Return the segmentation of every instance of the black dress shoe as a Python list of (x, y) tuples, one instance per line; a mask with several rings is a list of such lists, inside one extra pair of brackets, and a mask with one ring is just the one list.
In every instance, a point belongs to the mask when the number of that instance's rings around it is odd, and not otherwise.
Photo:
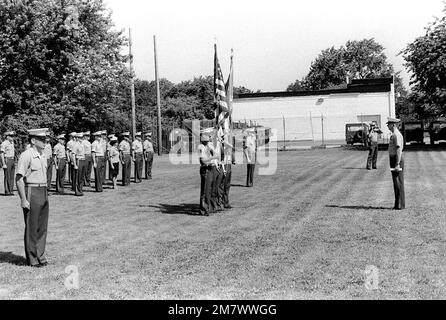
[(232, 206), (228, 205), (223, 207), (226, 209), (232, 209)]
[(40, 264), (35, 264), (37, 265), (30, 265), (30, 267), (35, 268), (40, 268), (44, 266)]
[(44, 267), (48, 265), (48, 262), (46, 261), (45, 262), (38, 264), (41, 266), (39, 267)]

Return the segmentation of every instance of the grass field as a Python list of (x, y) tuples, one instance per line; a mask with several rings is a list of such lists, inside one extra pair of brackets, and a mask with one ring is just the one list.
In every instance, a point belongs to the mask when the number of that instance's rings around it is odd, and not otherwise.
[[(272, 176), (255, 176), (254, 188), (245, 188), (246, 165), (234, 166), (231, 194), (233, 209), (206, 217), (194, 215), (199, 199), (198, 165), (171, 166), (166, 156), (155, 158), (153, 180), (114, 191), (107, 188), (102, 195), (87, 190), (84, 197), (51, 195), (47, 256), (50, 266), (36, 269), (24, 266), (23, 237), (23, 216), (18, 207), (18, 197), (0, 197), (0, 299), (318, 299), (446, 299), (446, 151), (414, 151), (405, 153), (406, 169), (405, 179), (407, 210), (393, 212), (393, 190), (387, 152), (380, 152), (377, 171), (365, 171), (366, 152), (340, 149), (279, 152), (277, 173)], [(68, 291), (63, 284), (66, 278), (65, 267), (75, 265), (79, 269), (80, 289)], [(378, 267), (379, 282), (377, 290), (370, 290), (364, 285), (366, 266)]]

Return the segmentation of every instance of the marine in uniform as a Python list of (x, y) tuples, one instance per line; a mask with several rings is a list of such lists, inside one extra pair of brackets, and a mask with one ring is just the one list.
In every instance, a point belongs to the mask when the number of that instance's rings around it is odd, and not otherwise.
[(14, 188), (15, 163), (15, 149), (13, 137), (15, 136), (15, 131), (9, 131), (4, 134), (6, 138), (0, 145), (0, 158), (4, 172), (4, 188), (6, 196), (12, 196)]
[(131, 148), (129, 140), (130, 133), (125, 131), (122, 135), (123, 139), (119, 145), (119, 150), (121, 154), (122, 172), (122, 186), (126, 186), (130, 185), (131, 163)]
[(44, 154), (46, 159), (47, 159), (47, 186), (49, 191), (51, 188), (51, 184), (53, 172), (53, 156), (52, 158), (53, 153), (52, 149), (50, 136), (47, 136), (45, 142)]
[(380, 129), (376, 127), (375, 123), (370, 124), (370, 131), (368, 135), (369, 145), (370, 145), (369, 150), (369, 154), (367, 160), (367, 165), (366, 167), (368, 170), (377, 169), (378, 147), (378, 135), (382, 133)]
[(90, 131), (88, 131), (83, 133), (83, 139), (82, 143), (84, 147), (85, 157), (85, 175), (83, 184), (86, 186), (90, 187), (91, 185), (91, 175), (93, 163), (91, 151), (90, 135), (91, 135)]
[(83, 188), (85, 176), (85, 153), (84, 146), (82, 143), (83, 137), (83, 133), (78, 133), (75, 137), (75, 142), (73, 145), (72, 155), (72, 159), (74, 170), (74, 178), (75, 196), (83, 196)]
[(132, 143), (132, 160), (134, 163), (134, 173), (135, 183), (139, 183), (142, 182), (143, 157), (143, 146), (141, 140), (141, 132), (137, 132), (135, 135), (135, 139)]
[[(107, 139), (107, 131), (105, 130), (104, 129), (101, 133), (101, 142), (103, 147), (105, 160), (105, 165), (108, 161), (108, 155), (107, 144), (108, 146)], [(106, 178), (106, 176), (107, 166), (104, 166), (104, 169), (102, 173), (103, 174), (102, 178), (102, 182), (104, 185)]]
[(111, 171), (110, 172), (111, 178), (113, 182), (113, 189), (117, 189), (117, 181), (119, 172), (120, 154), (119, 150), (118, 149), (118, 138), (114, 136), (110, 138), (110, 140), (109, 159)]
[(201, 182), (200, 187), (200, 199), (199, 214), (208, 216), (213, 209), (213, 206), (211, 198), (213, 174), (211, 162), (212, 163), (211, 149), (209, 145), (209, 136), (206, 134), (201, 134), (201, 144), (199, 145), (197, 150), (200, 164), (200, 178)]
[(404, 179), (404, 161), (402, 151), (403, 153), (404, 142), (403, 137), (399, 130), (398, 131), (397, 125), (401, 120), (393, 118), (388, 118), (387, 126), (392, 133), (389, 142), (389, 147), (388, 147), (390, 166), (391, 170), (394, 189), (395, 200), (393, 209), (398, 210), (405, 209), (405, 202)]
[(56, 192), (60, 194), (64, 194), (64, 186), (66, 171), (66, 152), (64, 144), (65, 144), (65, 138), (64, 134), (60, 134), (62, 135), (57, 136), (58, 142), (53, 149), (53, 156), (56, 172)]
[(92, 144), (91, 148), (92, 154), (93, 163), (95, 178), (95, 188), (96, 192), (103, 192), (103, 171), (105, 171), (105, 151), (101, 142), (101, 137), (102, 131), (98, 131), (93, 133), (95, 140)]
[(31, 148), (23, 152), (20, 156), (17, 167), (16, 180), (18, 190), (24, 215), (25, 226), (24, 243), (27, 264), (33, 267), (41, 267), (47, 265), (45, 254), (47, 232), (49, 212), (49, 208), (47, 184), (47, 160), (43, 152), (45, 145), (45, 139), (48, 129), (34, 129), (28, 131), (31, 142)]
[(74, 135), (77, 133), (73, 132), (69, 134), (69, 141), (67, 142), (66, 149), (67, 154), (68, 170), (68, 180), (71, 185), (73, 191), (73, 174), (74, 170), (73, 169), (73, 165), (71, 160), (72, 158), (71, 154), (72, 146), (74, 142)]
[(243, 145), (245, 160), (247, 164), (247, 179), (246, 186), (249, 187), (253, 187), (253, 181), (255, 168), (256, 158), (256, 142), (255, 133), (253, 129), (247, 129), (246, 131), (247, 135), (245, 137)]
[[(106, 155), (106, 159), (109, 159), (109, 153), (111, 148), (111, 144), (110, 143), (112, 138), (116, 137), (115, 136), (114, 134), (109, 134), (107, 137)], [(108, 179), (112, 181), (113, 181), (112, 179), (111, 168), (111, 164), (109, 160), (108, 162)]]
[(225, 209), (230, 209), (231, 207), (229, 199), (229, 193), (231, 184), (232, 172), (232, 164), (235, 164), (235, 147), (234, 149), (235, 143), (235, 138), (230, 135), (223, 141), (223, 153), (224, 153), (222, 162), (224, 170), (224, 178), (222, 184), (223, 189), (222, 194), (222, 202)]
[(219, 136), (217, 131), (213, 136), (212, 146), (213, 146), (214, 159), (212, 161), (215, 167), (213, 187), (212, 194), (213, 202), (215, 205), (214, 209), (217, 211), (223, 210), (223, 199), (222, 201), (223, 193), (223, 187), (222, 187), (224, 176), (224, 167), (222, 163), (222, 144)]
[(152, 169), (154, 153), (153, 144), (151, 140), (152, 134), (151, 132), (149, 132), (145, 133), (145, 139), (143, 143), (143, 147), (145, 166), (145, 179), (152, 179)]

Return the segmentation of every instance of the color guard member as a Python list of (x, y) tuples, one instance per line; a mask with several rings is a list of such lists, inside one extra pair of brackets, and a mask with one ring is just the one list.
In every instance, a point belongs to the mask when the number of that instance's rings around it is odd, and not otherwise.
[(209, 216), (209, 214), (212, 210), (211, 198), (212, 188), (212, 176), (208, 181), (208, 175), (212, 175), (212, 170), (211, 163), (212, 161), (211, 150), (209, 147), (209, 136), (206, 134), (201, 134), (201, 144), (199, 145), (197, 150), (200, 163), (200, 178), (201, 182), (200, 187), (200, 200), (199, 213), (202, 215)]

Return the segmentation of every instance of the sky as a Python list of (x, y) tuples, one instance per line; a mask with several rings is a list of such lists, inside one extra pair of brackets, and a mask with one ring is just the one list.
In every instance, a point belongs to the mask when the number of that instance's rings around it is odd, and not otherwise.
[(207, 0), (103, 0), (111, 12), (116, 29), (125, 29), (126, 34), (131, 27), (133, 43), (134, 68), (137, 78), (151, 81), (155, 79), (154, 62), (154, 34), (156, 38), (159, 77), (167, 79), (175, 83), (207, 75), (213, 75), (214, 43), (217, 43), (219, 61), (226, 79), (229, 71), (231, 47), (234, 51), (234, 85), (265, 92), (276, 91), (285, 91), (288, 85), (303, 78), (308, 72), (311, 64), (322, 50), (333, 46), (338, 48), (350, 40), (374, 39), (385, 47), (385, 53), (396, 71), (401, 71), (405, 86), (409, 86), (410, 75), (403, 65), (405, 60), (397, 54), (418, 37), (425, 34), (425, 28), (438, 17), (443, 15), (442, 11), (445, 6), (443, 0), (299, 0), (227, 0), (223, 1)]

